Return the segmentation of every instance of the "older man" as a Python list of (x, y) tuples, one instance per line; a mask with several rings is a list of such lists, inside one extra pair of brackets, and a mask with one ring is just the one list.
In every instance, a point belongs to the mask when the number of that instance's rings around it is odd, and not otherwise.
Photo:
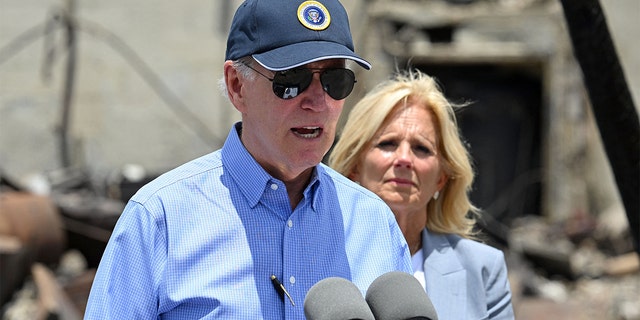
[(411, 262), (407, 245), (391, 211), (377, 196), (340, 175), (320, 162), (334, 141), (337, 123), (345, 99), (353, 89), (356, 76), (345, 66), (348, 58), (369, 70), (370, 64), (354, 53), (346, 11), (338, 1), (246, 0), (237, 10), (229, 33), (224, 71), (225, 94), (242, 116), (242, 121), (233, 126), (222, 148), (170, 171), (145, 186), (129, 201), (112, 235), (97, 272), (90, 296), (85, 317), (89, 319), (115, 318), (144, 319), (304, 319), (303, 302), (310, 287), (327, 277), (341, 277), (351, 281), (364, 293), (372, 281), (386, 272), (397, 270), (411, 272)]

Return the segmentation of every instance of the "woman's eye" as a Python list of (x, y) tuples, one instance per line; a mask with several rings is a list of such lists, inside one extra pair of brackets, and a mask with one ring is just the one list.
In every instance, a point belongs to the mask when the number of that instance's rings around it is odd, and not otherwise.
[(396, 143), (392, 141), (381, 141), (375, 146), (383, 150), (390, 150), (395, 148), (396, 147)]
[(428, 155), (433, 153), (431, 149), (429, 147), (420, 145), (415, 147), (414, 146), (414, 150), (416, 150), (416, 153), (424, 154)]

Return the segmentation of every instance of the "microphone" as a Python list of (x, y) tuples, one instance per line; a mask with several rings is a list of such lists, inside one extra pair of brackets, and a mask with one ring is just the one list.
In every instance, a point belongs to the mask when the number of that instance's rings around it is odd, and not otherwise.
[(359, 289), (351, 282), (343, 278), (337, 277), (330, 277), (322, 280), (317, 283), (310, 288), (304, 300), (304, 311), (305, 317), (309, 320), (375, 320), (373, 315)]
[(403, 272), (397, 271), (393, 271), (384, 274), (374, 280), (366, 292), (366, 301), (377, 320), (437, 320), (438, 318), (435, 309), (421, 284), (413, 275)]

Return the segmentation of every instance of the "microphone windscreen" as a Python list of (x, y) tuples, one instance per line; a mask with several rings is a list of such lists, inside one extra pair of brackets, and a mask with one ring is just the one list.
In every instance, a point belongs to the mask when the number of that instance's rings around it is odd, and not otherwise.
[(311, 287), (306, 296), (304, 302), (304, 314), (308, 320), (348, 320), (352, 319), (375, 320), (373, 315), (368, 305), (359, 289), (351, 282), (343, 278), (337, 277), (330, 277), (322, 280)]
[(419, 319), (437, 320), (438, 319), (435, 309), (420, 282), (412, 275), (408, 273), (397, 271), (393, 271), (384, 274), (373, 281), (366, 293), (366, 301), (377, 320), (396, 320)]

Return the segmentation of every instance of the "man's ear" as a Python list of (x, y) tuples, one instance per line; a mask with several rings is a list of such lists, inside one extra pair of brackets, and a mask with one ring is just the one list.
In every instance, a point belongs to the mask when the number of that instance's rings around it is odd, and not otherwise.
[(245, 108), (244, 97), (242, 93), (242, 87), (244, 84), (244, 80), (238, 72), (233, 66), (233, 61), (225, 61), (223, 68), (224, 68), (224, 78), (226, 86), (227, 94), (229, 99), (236, 109), (242, 113), (244, 113)]

